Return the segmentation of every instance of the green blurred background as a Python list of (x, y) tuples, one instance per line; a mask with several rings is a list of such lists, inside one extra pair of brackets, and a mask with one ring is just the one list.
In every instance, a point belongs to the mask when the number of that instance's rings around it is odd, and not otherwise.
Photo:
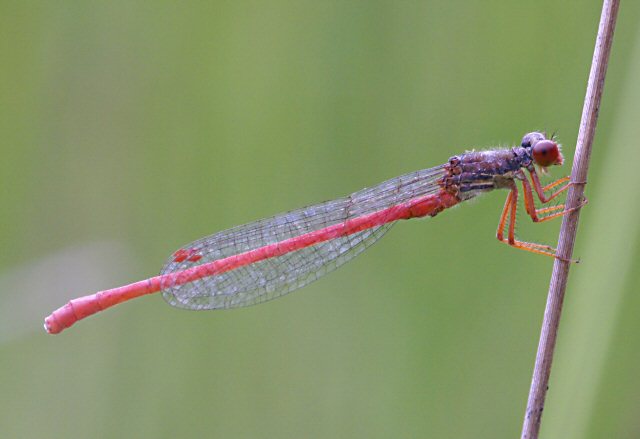
[[(0, 436), (10, 438), (162, 438), (185, 437), (271, 438), (519, 437), (553, 261), (500, 245), (493, 236), (505, 193), (495, 193), (433, 219), (400, 223), (382, 241), (347, 266), (287, 298), (235, 311), (189, 312), (167, 307), (159, 296), (145, 297), (96, 316), (55, 337), (42, 331), (42, 318), (71, 298), (152, 276), (179, 245), (235, 225), (345, 194), (407, 172), (435, 165), (468, 148), (516, 144), (524, 133), (536, 129), (556, 130), (571, 163), (601, 5), (599, 1), (481, 2), (279, 1), (261, 2), (0, 2), (0, 153), (0, 237)], [(582, 213), (576, 252), (584, 262), (572, 268), (555, 365), (543, 421), (542, 436), (567, 438), (638, 437), (640, 433), (639, 274), (637, 260), (639, 238), (640, 39), (638, 2), (622, 2), (587, 190), (590, 203)], [(560, 222), (535, 225), (521, 217), (518, 236), (554, 244)], [(569, 173), (569, 165), (551, 172), (555, 178)]]

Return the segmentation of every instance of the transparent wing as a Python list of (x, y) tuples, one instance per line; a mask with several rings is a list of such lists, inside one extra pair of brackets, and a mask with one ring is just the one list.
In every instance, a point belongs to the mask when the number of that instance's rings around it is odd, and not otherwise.
[[(443, 165), (392, 179), (373, 187), (364, 189), (346, 197), (296, 210), (220, 232), (189, 244), (176, 251), (163, 267), (161, 275), (184, 270), (194, 266), (236, 255), (331, 226), (436, 192), (440, 189), (437, 183), (444, 174)], [(163, 297), (172, 306), (191, 309), (209, 309), (232, 308), (259, 303), (278, 297), (308, 284), (352, 259), (379, 239), (394, 223), (388, 223), (345, 236), (318, 243), (312, 246), (280, 255), (181, 285), (169, 285), (163, 291)]]

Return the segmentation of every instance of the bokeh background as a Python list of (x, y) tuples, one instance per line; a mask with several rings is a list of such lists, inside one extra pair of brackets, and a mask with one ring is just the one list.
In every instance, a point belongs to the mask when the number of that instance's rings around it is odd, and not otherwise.
[[(44, 334), (41, 319), (69, 299), (155, 275), (176, 247), (225, 228), (348, 193), (404, 173), (439, 164), (465, 149), (516, 144), (524, 133), (538, 128), (557, 132), (569, 164), (572, 159), (601, 5), (599, 1), (405, 1), (275, 1), (222, 2), (0, 2), (0, 207), (0, 436), (10, 438), (162, 438), (185, 437), (272, 438), (519, 437), (553, 261), (500, 245), (493, 236), (505, 193), (494, 193), (432, 219), (402, 222), (366, 253), (328, 277), (282, 299), (235, 311), (191, 312), (170, 308), (158, 295), (139, 299), (82, 322), (58, 337)], [(586, 192), (591, 202), (582, 214), (576, 251), (584, 263), (572, 268), (542, 431), (544, 437), (583, 438), (640, 436), (639, 251), (640, 123), (640, 4), (622, 2)], [(518, 236), (553, 244), (560, 222), (535, 225), (521, 217)], [(552, 178), (568, 174), (569, 165), (552, 171)]]

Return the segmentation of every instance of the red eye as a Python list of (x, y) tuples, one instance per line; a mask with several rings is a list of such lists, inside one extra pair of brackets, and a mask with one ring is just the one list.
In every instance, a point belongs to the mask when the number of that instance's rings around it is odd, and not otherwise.
[(550, 140), (542, 140), (535, 144), (532, 151), (533, 159), (538, 166), (547, 167), (553, 165), (561, 165), (563, 162), (563, 157), (557, 144)]

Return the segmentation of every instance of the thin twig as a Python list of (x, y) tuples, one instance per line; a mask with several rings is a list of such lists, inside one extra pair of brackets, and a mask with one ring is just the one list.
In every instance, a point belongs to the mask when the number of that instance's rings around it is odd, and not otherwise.
[[(572, 256), (578, 223), (580, 208), (564, 216), (560, 232), (557, 254), (554, 264), (531, 385), (523, 426), (521, 439), (537, 439), (547, 390), (558, 328), (570, 265), (569, 261)], [(567, 196), (566, 209), (578, 208), (583, 202), (584, 184), (586, 183), (588, 167), (597, 120), (619, 4), (619, 0), (604, 0), (603, 8), (587, 88), (571, 177), (572, 185)]]

